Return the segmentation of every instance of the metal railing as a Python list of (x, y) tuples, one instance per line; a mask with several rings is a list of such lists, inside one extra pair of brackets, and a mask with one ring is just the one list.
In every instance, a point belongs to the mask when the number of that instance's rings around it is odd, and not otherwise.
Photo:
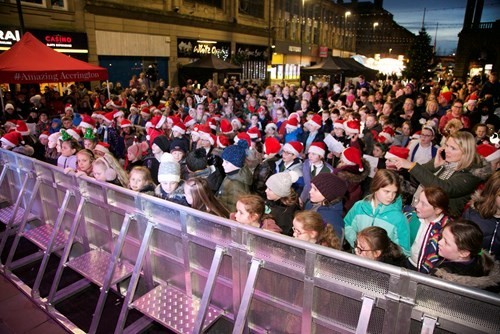
[[(37, 239), (41, 252), (38, 258), (55, 254), (61, 259), (49, 295), (42, 298), (33, 290), (32, 297), (56, 315), (57, 319), (72, 331), (97, 332), (106, 299), (110, 291), (123, 295), (123, 303), (115, 333), (135, 333), (148, 326), (154, 321), (178, 333), (196, 333), (208, 330), (221, 316), (233, 324), (233, 333), (253, 332), (262, 333), (402, 333), (426, 332), (492, 333), (500, 331), (500, 297), (494, 294), (453, 284), (445, 281), (267, 231), (241, 225), (231, 221), (89, 178), (66, 175), (59, 168), (0, 149), (3, 179), (0, 188), (11, 207), (15, 205), (26, 210), (19, 224), (11, 224), (18, 237), (25, 236), (30, 240)], [(56, 305), (92, 284), (102, 288), (90, 329), (78, 329)], [(59, 287), (60, 277), (68, 267), (76, 271), (85, 278), (63, 288)], [(2, 270), (11, 275), (13, 267), (29, 262), (32, 258), (5, 263)], [(127, 323), (128, 314), (133, 309), (145, 315), (132, 323)], [(36, 223), (32, 224), (27, 214), (37, 216)], [(27, 185), (23, 183), (23, 175), (30, 175)], [(38, 232), (46, 234), (45, 238), (35, 237)]]

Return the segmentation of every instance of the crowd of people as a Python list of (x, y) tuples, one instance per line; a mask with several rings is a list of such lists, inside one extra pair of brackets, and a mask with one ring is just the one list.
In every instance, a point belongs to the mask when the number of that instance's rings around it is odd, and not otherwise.
[(500, 84), (495, 73), (491, 73), (486, 81), (472, 79), (466, 83), (456, 80), (434, 82), (368, 81), (361, 75), (343, 85), (323, 82), (261, 86), (252, 82), (227, 82), (221, 86), (210, 81), (203, 85), (190, 81), (183, 87), (167, 87), (161, 79), (156, 87), (150, 87), (134, 76), (127, 87), (104, 83), (90, 92), (83, 84), (69, 86), (62, 95), (48, 86), (41, 93), (35, 89), (4, 93), (6, 102), (2, 115), (2, 147), (59, 166), (64, 172), (108, 182), (251, 226), (383, 262), (468, 285), (498, 292), (500, 285), (500, 181), (499, 118), (495, 111), (500, 101)]

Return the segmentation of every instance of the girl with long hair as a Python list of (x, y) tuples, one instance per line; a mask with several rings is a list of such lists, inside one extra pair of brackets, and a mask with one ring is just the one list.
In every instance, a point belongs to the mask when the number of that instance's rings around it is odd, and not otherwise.
[(318, 212), (310, 211), (301, 211), (296, 213), (293, 222), (293, 237), (298, 239), (317, 244), (338, 250), (341, 250), (341, 242), (334, 230), (332, 225), (326, 223)]
[(231, 214), (230, 219), (235, 220), (242, 224), (260, 228), (270, 231), (280, 233), (282, 232), (282, 230), (269, 215), (265, 214), (265, 204), (263, 199), (257, 195), (243, 195), (238, 198), (236, 205), (236, 212)]
[(186, 181), (184, 185), (184, 192), (186, 200), (191, 207), (195, 209), (213, 214), (217, 216), (225, 218), (229, 218), (230, 215), (228, 210), (217, 200), (213, 194), (206, 179), (204, 178), (199, 177), (195, 178), (192, 178)]

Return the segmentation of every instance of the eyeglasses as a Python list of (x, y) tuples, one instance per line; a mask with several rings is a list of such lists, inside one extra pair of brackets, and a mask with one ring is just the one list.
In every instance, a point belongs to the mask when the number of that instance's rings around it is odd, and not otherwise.
[(460, 109), (463, 107), (460, 105), (456, 106), (458, 105), (454, 105), (451, 107)]
[(292, 228), (293, 232), (297, 234), (297, 236), (299, 236), (304, 233), (305, 233), (305, 232), (298, 230), (296, 227), (292, 226)]
[(363, 249), (357, 245), (357, 243), (355, 240), (354, 245), (354, 249), (356, 253), (361, 253), (370, 251), (372, 250), (367, 249)]
[(293, 155), (295, 154), (287, 151), (283, 151), (283, 154), (292, 155)]
[(421, 134), (420, 137), (429, 138), (427, 137), (432, 137), (432, 135), (427, 135)]

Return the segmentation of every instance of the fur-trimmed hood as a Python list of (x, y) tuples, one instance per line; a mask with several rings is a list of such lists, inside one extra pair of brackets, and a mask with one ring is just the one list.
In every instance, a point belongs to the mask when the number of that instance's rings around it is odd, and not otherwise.
[(483, 157), (482, 156), (479, 164), (475, 164), (470, 167), (470, 170), (471, 174), (479, 178), (484, 182), (491, 176), (493, 172), (491, 167), (491, 163), (490, 163)]
[(450, 273), (443, 269), (436, 269), (434, 275), (448, 281), (471, 287), (483, 289), (494, 287), (500, 284), (500, 262), (496, 261), (493, 267), (488, 275), (479, 277), (461, 275)]
[(350, 183), (354, 183), (358, 184), (364, 181), (368, 177), (370, 170), (370, 166), (367, 160), (363, 158), (362, 161), (363, 169), (360, 173), (357, 166), (343, 166), (334, 170), (334, 173), (342, 179)]

